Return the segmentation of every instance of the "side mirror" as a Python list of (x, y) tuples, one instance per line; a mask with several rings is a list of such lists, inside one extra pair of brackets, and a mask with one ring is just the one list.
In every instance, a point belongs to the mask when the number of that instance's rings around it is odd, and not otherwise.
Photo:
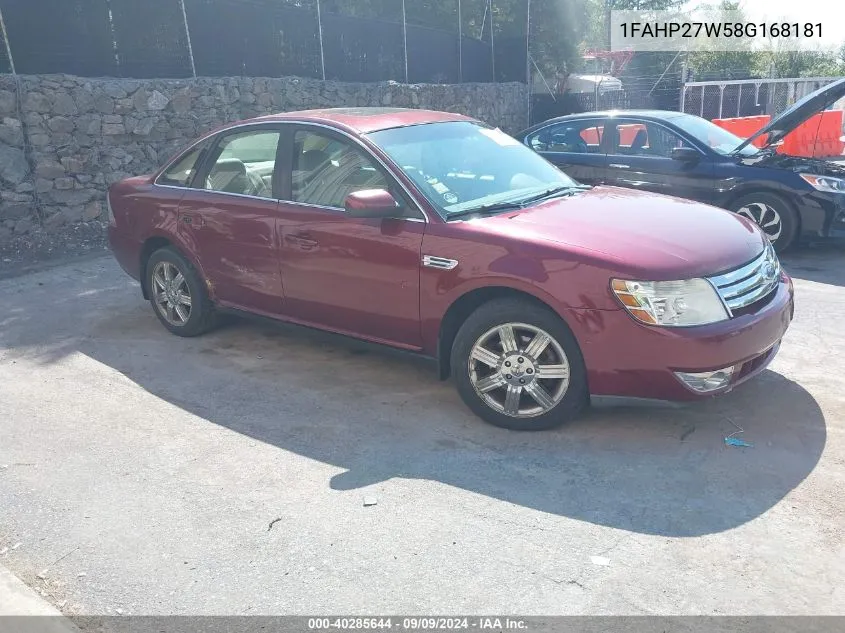
[(352, 192), (345, 198), (345, 208), (351, 217), (366, 218), (380, 218), (395, 217), (400, 206), (391, 193), (383, 189), (369, 189)]
[(689, 147), (677, 147), (672, 149), (670, 155), (672, 159), (684, 162), (693, 163), (699, 161), (701, 157), (700, 153), (696, 149)]

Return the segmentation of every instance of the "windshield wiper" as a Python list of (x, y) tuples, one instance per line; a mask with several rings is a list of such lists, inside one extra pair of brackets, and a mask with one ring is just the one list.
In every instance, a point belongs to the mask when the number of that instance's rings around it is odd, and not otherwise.
[(559, 186), (553, 187), (542, 192), (521, 200), (520, 202), (524, 205), (539, 201), (559, 195), (565, 194), (570, 195), (576, 192), (581, 191), (589, 190), (591, 187), (587, 185), (563, 185)]
[(579, 191), (591, 189), (589, 185), (565, 185), (549, 188), (539, 193), (516, 201), (509, 201), (489, 204), (448, 214), (449, 219), (470, 216), (468, 215), (491, 213), (524, 208), (526, 205), (559, 195), (565, 194), (570, 195)]
[(448, 214), (448, 219), (452, 219), (462, 217), (478, 214), (484, 214), (493, 213), (510, 210), (520, 209), (524, 206), (522, 201), (515, 202), (509, 201), (483, 205), (460, 211)]

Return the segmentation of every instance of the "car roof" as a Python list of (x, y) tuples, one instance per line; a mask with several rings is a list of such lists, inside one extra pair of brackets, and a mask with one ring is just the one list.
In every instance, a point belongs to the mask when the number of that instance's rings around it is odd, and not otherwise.
[(332, 108), (297, 111), (267, 115), (239, 122), (239, 125), (255, 122), (280, 121), (294, 121), (324, 124), (342, 128), (363, 134), (385, 129), (449, 121), (475, 121), (472, 118), (459, 114), (428, 110), (404, 108), (361, 107), (359, 108)]
[(665, 121), (684, 116), (691, 116), (684, 112), (650, 109), (630, 109), (626, 110), (613, 110), (595, 111), (576, 113), (553, 118), (534, 125), (525, 132), (532, 131), (551, 123), (553, 123), (605, 117), (633, 117), (645, 120)]

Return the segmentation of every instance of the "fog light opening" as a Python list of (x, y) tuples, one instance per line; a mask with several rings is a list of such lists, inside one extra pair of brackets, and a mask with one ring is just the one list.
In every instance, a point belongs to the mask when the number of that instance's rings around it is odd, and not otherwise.
[(731, 366), (726, 368), (705, 372), (674, 372), (675, 376), (690, 389), (698, 393), (707, 393), (723, 389), (728, 386), (735, 371), (735, 366)]

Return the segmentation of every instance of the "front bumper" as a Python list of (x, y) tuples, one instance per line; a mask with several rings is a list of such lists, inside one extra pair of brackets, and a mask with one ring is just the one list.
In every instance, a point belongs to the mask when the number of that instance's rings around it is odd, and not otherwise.
[(845, 193), (835, 193), (814, 191), (801, 196), (798, 200), (802, 226), (802, 234), (815, 237), (845, 237)]
[[(784, 274), (776, 290), (758, 309), (717, 324), (685, 328), (664, 328), (639, 324), (624, 311), (593, 311), (589, 319), (577, 319), (574, 326), (586, 363), (591, 394), (673, 400), (693, 400), (729, 391), (762, 371), (774, 357), (793, 316), (794, 306), (792, 281)], [(695, 373), (714, 371), (734, 367), (732, 377), (723, 387), (702, 393), (690, 388), (677, 376), (676, 372)]]

